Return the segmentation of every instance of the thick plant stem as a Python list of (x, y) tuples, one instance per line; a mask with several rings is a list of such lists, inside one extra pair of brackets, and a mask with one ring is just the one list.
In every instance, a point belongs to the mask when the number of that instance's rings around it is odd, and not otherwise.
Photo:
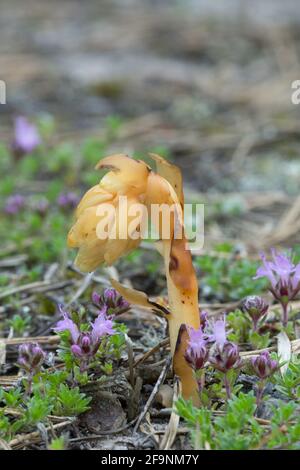
[(287, 303), (283, 303), (282, 305), (283, 313), (283, 326), (286, 327), (288, 323), (288, 305)]
[(264, 391), (265, 387), (265, 382), (266, 381), (262, 380), (258, 383), (256, 395), (256, 402), (257, 408), (258, 408), (262, 401)]
[(231, 397), (231, 389), (227, 374), (225, 372), (224, 377), (224, 382), (226, 393), (227, 399), (230, 399)]
[(33, 376), (34, 375), (33, 372), (29, 372), (28, 376), (27, 377), (27, 389), (25, 395), (26, 397), (30, 397), (32, 393)]
[(198, 385), (192, 369), (186, 362), (184, 355), (186, 348), (188, 339), (186, 330), (182, 329), (183, 325), (197, 329), (200, 327), (200, 319), (198, 301), (198, 287), (190, 253), (187, 247), (185, 238), (181, 240), (165, 241), (163, 253), (165, 264), (170, 312), (168, 319), (171, 353), (173, 357), (173, 364), (174, 372), (179, 376), (182, 386), (182, 394), (185, 399), (192, 399), (194, 404), (199, 405)]

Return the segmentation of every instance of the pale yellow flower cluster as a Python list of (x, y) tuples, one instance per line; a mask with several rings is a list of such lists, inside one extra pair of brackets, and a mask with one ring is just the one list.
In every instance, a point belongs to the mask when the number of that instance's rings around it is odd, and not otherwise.
[[(137, 217), (130, 210), (133, 205), (142, 205), (146, 209), (150, 210), (150, 206), (154, 204), (178, 204), (178, 199), (175, 191), (171, 184), (142, 161), (133, 159), (123, 154), (109, 156), (101, 160), (96, 169), (110, 169), (97, 185), (86, 192), (76, 210), (76, 221), (68, 236), (68, 246), (74, 248), (80, 248), (75, 263), (80, 270), (86, 272), (95, 270), (97, 266), (104, 262), (111, 265), (121, 256), (136, 248), (140, 243), (142, 235), (141, 229), (144, 225), (144, 218), (148, 217), (149, 211), (141, 212), (141, 216)], [(114, 209), (109, 222), (109, 226), (112, 236), (100, 238), (97, 228), (101, 226), (101, 222), (107, 217), (107, 212), (101, 210), (109, 203)], [(119, 203), (126, 195), (126, 206)], [(160, 220), (161, 227), (163, 220)], [(118, 234), (123, 234), (122, 238)]]

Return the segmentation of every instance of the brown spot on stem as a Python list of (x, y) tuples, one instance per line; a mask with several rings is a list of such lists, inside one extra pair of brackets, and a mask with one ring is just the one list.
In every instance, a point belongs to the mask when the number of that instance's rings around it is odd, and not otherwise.
[(197, 290), (197, 283), (195, 273), (193, 266), (190, 251), (186, 247), (186, 242), (185, 238), (181, 239), (172, 239), (170, 258), (169, 269), (170, 275), (174, 283), (177, 287), (181, 289), (182, 295), (186, 295)]
[(98, 169), (98, 168), (111, 170), (113, 171), (118, 172), (121, 170), (119, 168), (113, 165), (102, 165), (100, 166), (96, 165), (98, 166), (94, 168)]
[(173, 256), (171, 256), (170, 259), (169, 266), (169, 270), (170, 272), (173, 271), (177, 270), (179, 267), (179, 261), (177, 257)]
[(175, 348), (175, 352), (177, 352), (178, 351), (181, 344), (181, 339), (182, 335), (187, 329), (185, 324), (181, 324), (180, 329), (179, 327), (178, 335)]

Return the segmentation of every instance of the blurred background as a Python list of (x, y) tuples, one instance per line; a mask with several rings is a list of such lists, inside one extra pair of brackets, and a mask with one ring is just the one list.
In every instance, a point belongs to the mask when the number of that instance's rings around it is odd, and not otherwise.
[[(273, 244), (296, 245), (298, 239), (300, 206), (299, 195), (300, 166), (299, 151), (300, 129), (300, 107), (291, 103), (291, 83), (300, 78), (300, 9), (296, 0), (165, 0), (54, 0), (50, 2), (34, 0), (1, 0), (0, 35), (0, 79), (7, 83), (7, 104), (0, 106), (1, 169), (3, 176), (1, 183), (2, 199), (16, 192), (28, 194), (46, 192), (47, 198), (58, 196), (62, 188), (75, 190), (80, 194), (100, 177), (93, 171), (93, 166), (101, 156), (116, 151), (126, 151), (138, 157), (154, 150), (175, 161), (183, 170), (188, 200), (206, 203), (206, 248), (227, 240), (251, 253)], [(14, 118), (24, 116), (38, 126), (44, 145), (36, 157), (15, 158), (10, 168), (8, 151), (14, 138)]]
[[(31, 436), (14, 439), (14, 432), (20, 432), (19, 422), (29, 432), (26, 419), (38, 423), (40, 410), (44, 417), (51, 411), (63, 420), (72, 412), (50, 409), (43, 396), (51, 389), (59, 407), (63, 398), (56, 392), (68, 374), (42, 387), (44, 395), (36, 401), (26, 392), (26, 402), (20, 401), (20, 374), (16, 371), (17, 345), (32, 336), (50, 352), (57, 348), (52, 328), (62, 317), (57, 305), (78, 312), (74, 318), (89, 321), (99, 312), (91, 304), (92, 292), (101, 293), (113, 277), (154, 297), (167, 298), (164, 263), (152, 244), (144, 240), (141, 247), (123, 257), (112, 267), (101, 266), (93, 273), (83, 274), (74, 266), (75, 250), (67, 249), (66, 238), (74, 218), (74, 210), (85, 191), (99, 182), (100, 174), (93, 169), (101, 158), (112, 153), (127, 153), (136, 158), (147, 158), (148, 152), (156, 152), (176, 163), (183, 171), (186, 202), (205, 204), (204, 248), (192, 256), (199, 285), (200, 308), (217, 317), (227, 312), (228, 338), (246, 348), (258, 350), (272, 344), (279, 328), (274, 321), (277, 309), (265, 278), (253, 279), (261, 262), (259, 253), (262, 249), (270, 257), (270, 246), (293, 250), (294, 261), (300, 262), (300, 104), (292, 104), (292, 82), (300, 79), (300, 0), (0, 0), (0, 79), (6, 83), (6, 104), (0, 104), (0, 383), (13, 392), (5, 397), (10, 413), (5, 414), (2, 394), (0, 400), (0, 432), (8, 426), (10, 445), (20, 447), (36, 440)], [(82, 420), (78, 432), (73, 419), (70, 434), (77, 441), (82, 434), (104, 432), (105, 437), (97, 443), (98, 448), (126, 448), (130, 446), (148, 446), (146, 434), (153, 435), (157, 445), (157, 428), (168, 446), (178, 430), (172, 414), (170, 426), (164, 427), (169, 414), (151, 414), (149, 397), (164, 380), (166, 345), (166, 321), (144, 310), (134, 307), (116, 319), (128, 332), (127, 351), (134, 350), (134, 361), (128, 360), (131, 387), (127, 383), (127, 353), (123, 352), (124, 335), (113, 336), (118, 366), (116, 379), (110, 362), (104, 363), (88, 385), (84, 390), (96, 397), (91, 414)], [(272, 307), (271, 316), (261, 330), (263, 335), (248, 333), (248, 321), (238, 309), (242, 299), (249, 295), (263, 295)], [(143, 400), (142, 421), (147, 410), (143, 436), (119, 433), (126, 420), (121, 404), (114, 396), (128, 400), (128, 422), (139, 414), (139, 401)], [(294, 390), (287, 386), (276, 389), (269, 386), (272, 397), (259, 416), (270, 420), (270, 405), (278, 408), (274, 431), (287, 409), (279, 408), (278, 397), (295, 397)], [(267, 435), (257, 434), (261, 446), (277, 445), (277, 438), (270, 432), (273, 422), (264, 420)], [(222, 414), (218, 384), (209, 372), (209, 382), (216, 391), (212, 409)], [(298, 430), (291, 424), (291, 433), (282, 433), (283, 449)], [(244, 390), (249, 391), (256, 380), (244, 371)], [(52, 371), (64, 373), (60, 359), (54, 357)], [(290, 339), (300, 337), (297, 321), (294, 329), (287, 329)], [(78, 395), (65, 394), (66, 402), (78, 405)], [(279, 352), (287, 349), (289, 358), (289, 341), (280, 339)], [(293, 304), (293, 320), (299, 318), (299, 301)], [(231, 437), (222, 431), (223, 441), (228, 448)], [(51, 427), (42, 423), (42, 438)], [(112, 430), (119, 430), (115, 441), (111, 440)], [(146, 364), (144, 353), (153, 347)], [(180, 434), (180, 446), (185, 447), (184, 435)], [(78, 379), (77, 372), (72, 377), (72, 387)], [(234, 411), (224, 417), (229, 423)], [(242, 448), (242, 439), (232, 448)]]

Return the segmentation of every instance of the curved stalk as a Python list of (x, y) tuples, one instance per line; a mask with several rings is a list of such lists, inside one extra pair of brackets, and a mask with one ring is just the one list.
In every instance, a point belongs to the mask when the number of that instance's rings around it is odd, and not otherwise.
[[(168, 321), (169, 329), (171, 351), (173, 359), (173, 368), (176, 375), (180, 378), (182, 386), (182, 394), (185, 399), (191, 398), (196, 406), (200, 404), (197, 380), (192, 369), (187, 364), (184, 356), (187, 347), (188, 337), (187, 327), (192, 327), (196, 329), (200, 328), (200, 319), (198, 301), (198, 285), (190, 251), (185, 237), (183, 216), (184, 206), (184, 199), (182, 175), (180, 169), (176, 166), (171, 164), (158, 155), (154, 154), (150, 154), (155, 161), (158, 173), (170, 183), (176, 194), (182, 210), (174, 214), (174, 228), (173, 237), (168, 240), (162, 240), (162, 248), (161, 253), (164, 259), (167, 283), (170, 314), (166, 317)], [(179, 238), (176, 238), (176, 234), (179, 234)]]
[(168, 322), (169, 330), (171, 352), (173, 359), (173, 366), (175, 374), (180, 378), (182, 386), (182, 394), (185, 399), (192, 398), (194, 405), (199, 404), (198, 385), (192, 369), (187, 364), (184, 355), (187, 347), (188, 335), (186, 326), (192, 327), (196, 329), (200, 328), (200, 321), (198, 301), (198, 287), (190, 252), (187, 247), (185, 237), (181, 240), (165, 241), (163, 253), (167, 282), (170, 314), (167, 318)]
[[(168, 221), (160, 212), (158, 221), (154, 222), (158, 227), (160, 237), (161, 253), (164, 259), (170, 309), (170, 313), (160, 305), (150, 301), (145, 294), (115, 285), (115, 288), (131, 302), (156, 310), (166, 318), (169, 326), (170, 342), (174, 371), (181, 380), (183, 397), (187, 399), (192, 398), (194, 404), (199, 404), (198, 385), (192, 369), (184, 358), (188, 340), (188, 327), (200, 328), (200, 320), (198, 302), (198, 287), (191, 256), (184, 233), (183, 220), (184, 201), (181, 172), (179, 168), (171, 164), (158, 155), (151, 154), (157, 165), (157, 174), (143, 162), (134, 160), (125, 155), (113, 155), (100, 161), (96, 168), (110, 170), (101, 180), (99, 184), (90, 189), (83, 198), (76, 211), (77, 220), (69, 233), (68, 240), (69, 247), (79, 247), (76, 264), (83, 271), (92, 271), (103, 262), (111, 264), (121, 256), (138, 246), (141, 240), (141, 232), (137, 238), (130, 237), (128, 230), (128, 222), (134, 222), (133, 231), (140, 231), (145, 217), (131, 219), (130, 204), (140, 204), (150, 210), (158, 204), (176, 208), (170, 217), (169, 231), (164, 235), (163, 224)], [(108, 200), (114, 211), (110, 229), (112, 233), (115, 227), (126, 231), (126, 237), (112, 236), (103, 239), (98, 237), (97, 227), (103, 222), (104, 215), (99, 210)], [(130, 203), (126, 211), (121, 204), (121, 197), (126, 196)]]

